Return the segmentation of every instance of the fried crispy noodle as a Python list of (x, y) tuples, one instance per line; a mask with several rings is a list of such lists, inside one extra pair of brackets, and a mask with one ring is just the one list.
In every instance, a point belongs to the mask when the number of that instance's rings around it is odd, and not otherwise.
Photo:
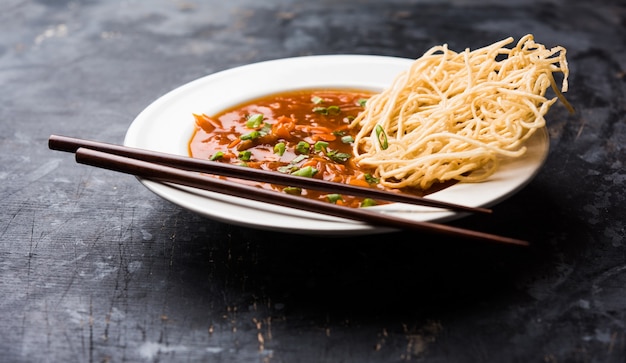
[[(426, 189), (434, 183), (455, 180), (466, 182), (483, 181), (496, 171), (500, 157), (520, 158), (527, 150), (523, 143), (537, 130), (545, 126), (544, 115), (558, 97), (569, 110), (574, 111), (561, 92), (567, 92), (568, 67), (565, 48), (559, 46), (551, 49), (535, 42), (532, 35), (526, 35), (511, 49), (504, 47), (513, 42), (513, 38), (508, 38), (483, 48), (457, 53), (448, 49), (446, 45), (436, 46), (414, 61), (408, 70), (398, 75), (391, 86), (368, 100), (364, 111), (350, 125), (359, 128), (354, 145), (355, 160), (360, 166), (375, 168), (375, 175), (384, 186), (393, 188), (414, 187)], [(560, 92), (552, 74), (562, 72), (563, 78)], [(549, 99), (544, 96), (550, 86), (557, 96)]]

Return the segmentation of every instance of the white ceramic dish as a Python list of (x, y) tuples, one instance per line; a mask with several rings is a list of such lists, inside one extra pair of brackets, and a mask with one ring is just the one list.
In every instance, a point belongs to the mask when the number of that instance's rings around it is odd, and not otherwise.
[[(330, 55), (289, 58), (252, 64), (212, 74), (186, 84), (160, 97), (137, 116), (128, 129), (124, 145), (188, 156), (187, 144), (194, 130), (194, 113), (216, 114), (226, 108), (260, 96), (286, 90), (324, 87), (365, 89), (378, 91), (388, 86), (397, 74), (408, 67), (413, 60), (393, 57), (359, 55)], [(363, 223), (194, 189), (140, 179), (146, 187), (161, 197), (187, 209), (216, 220), (242, 226), (288, 232), (328, 235), (351, 235), (387, 232), (391, 229), (373, 227)], [(527, 184), (537, 173), (545, 161), (549, 147), (549, 138), (545, 129), (533, 136), (528, 143), (528, 152), (521, 158), (503, 163), (499, 169), (489, 180), (479, 183), (460, 183), (427, 196), (433, 199), (476, 207), (492, 206), (515, 193)], [(390, 213), (420, 221), (447, 221), (463, 215), (443, 210), (400, 204), (376, 206), (384, 213)]]

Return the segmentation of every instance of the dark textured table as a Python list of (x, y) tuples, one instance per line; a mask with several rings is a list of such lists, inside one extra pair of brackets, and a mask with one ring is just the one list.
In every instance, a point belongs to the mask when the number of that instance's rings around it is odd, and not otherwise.
[[(623, 1), (357, 1), (251, 0), (213, 1), (174, 0), (140, 1), (3, 0), (0, 6), (0, 278), (0, 361), (5, 362), (498, 362), (624, 362), (626, 358), (626, 170), (626, 7)], [(480, 47), (510, 36), (517, 38), (529, 33), (546, 46), (565, 45), (571, 67), (569, 100), (578, 110), (573, 115), (557, 103), (547, 115), (551, 146), (546, 165), (525, 189), (494, 207), (494, 215), (466, 217), (449, 224), (531, 240), (529, 249), (409, 232), (335, 238), (258, 231), (212, 221), (181, 208), (151, 193), (131, 176), (75, 164), (72, 155), (48, 150), (48, 136), (58, 134), (121, 143), (132, 119), (157, 97), (191, 80), (232, 67), (270, 59), (317, 54), (373, 54), (416, 58), (432, 46), (445, 43), (455, 50)]]

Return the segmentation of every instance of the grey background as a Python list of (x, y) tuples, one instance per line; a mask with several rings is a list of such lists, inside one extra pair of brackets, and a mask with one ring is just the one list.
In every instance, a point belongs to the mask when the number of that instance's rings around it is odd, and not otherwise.
[[(622, 1), (324, 1), (194, 1), (190, 0), (114, 1), (2, 1), (0, 16), (0, 362), (10, 362), (623, 362), (626, 358), (626, 273), (624, 168), (626, 137), (625, 117), (626, 7)], [(532, 32), (540, 44), (566, 46), (571, 69), (569, 100), (578, 110), (573, 116), (558, 104), (547, 115), (551, 146), (546, 165), (528, 187), (495, 207), (493, 216), (471, 216), (451, 224), (529, 239), (533, 247), (520, 249), (410, 232), (343, 238), (325, 238), (258, 231), (215, 222), (186, 211), (152, 194), (131, 176), (75, 164), (71, 155), (47, 149), (50, 133), (121, 143), (133, 117), (158, 97), (187, 82), (218, 71), (263, 60), (318, 54), (373, 54), (417, 58), (431, 46), (444, 43), (457, 50), (480, 47), (510, 36), (517, 38)]]

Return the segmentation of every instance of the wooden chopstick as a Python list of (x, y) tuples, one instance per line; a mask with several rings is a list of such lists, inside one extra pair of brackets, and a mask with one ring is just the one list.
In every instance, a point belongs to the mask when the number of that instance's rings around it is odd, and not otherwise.
[(165, 153), (95, 141), (57, 135), (51, 135), (49, 139), (49, 148), (60, 151), (73, 152), (82, 147), (154, 163), (186, 170), (235, 178), (258, 181), (281, 185), (306, 188), (333, 193), (345, 193), (349, 195), (417, 205), (446, 209), (460, 212), (491, 213), (491, 209), (476, 207), (472, 207), (450, 203), (404, 194), (387, 192), (380, 190), (331, 182), (313, 178), (300, 177), (282, 173), (251, 168)]
[(530, 244), (526, 241), (437, 223), (414, 221), (362, 208), (351, 208), (291, 195), (226, 181), (185, 170), (82, 147), (75, 150), (76, 162), (133, 175), (158, 182), (168, 182), (215, 192), (297, 209), (365, 222), (372, 225), (386, 227), (424, 231), (499, 243), (523, 246)]

